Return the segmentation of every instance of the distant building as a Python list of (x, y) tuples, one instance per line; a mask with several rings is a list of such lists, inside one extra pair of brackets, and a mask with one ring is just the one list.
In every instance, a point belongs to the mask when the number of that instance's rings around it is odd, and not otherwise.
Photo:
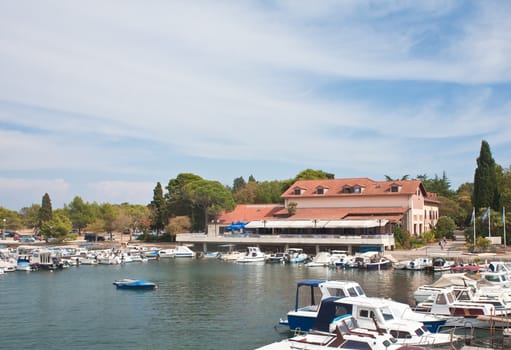
[(244, 230), (261, 235), (271, 234), (326, 235), (367, 235), (392, 234), (392, 225), (398, 225), (417, 237), (433, 228), (438, 220), (439, 204), (436, 194), (427, 192), (420, 180), (383, 181), (375, 181), (368, 178), (346, 178), (348, 179), (302, 180), (296, 182), (283, 193), (284, 204), (240, 204), (232, 211), (221, 216), (215, 224), (215, 234), (226, 232), (224, 228), (235, 222), (244, 222)]

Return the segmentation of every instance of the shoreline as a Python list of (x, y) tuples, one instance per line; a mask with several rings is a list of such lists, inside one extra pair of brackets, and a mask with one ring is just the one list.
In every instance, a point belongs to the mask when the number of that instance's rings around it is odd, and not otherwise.
[[(442, 249), (437, 243), (431, 243), (426, 246), (417, 248), (400, 250), (385, 250), (384, 256), (395, 262), (400, 261), (409, 260), (421, 257), (442, 257), (448, 260), (452, 260), (459, 262), (471, 263), (477, 261), (484, 261), (489, 259), (496, 260), (511, 260), (511, 247), (497, 246), (493, 247), (494, 252), (469, 253), (464, 241), (447, 241), (446, 247)], [(123, 245), (135, 245), (149, 247), (155, 247), (163, 249), (173, 248), (181, 244), (174, 242), (147, 242), (132, 240), (123, 241), (115, 239), (111, 241), (89, 242), (83, 239), (63, 242), (59, 244), (42, 241), (30, 242), (22, 242), (16, 241), (11, 238), (7, 238), (4, 240), (0, 240), (0, 246), (4, 245), (8, 247), (27, 246), (55, 247), (70, 246), (75, 246), (77, 247), (87, 245), (106, 249), (114, 247), (120, 247)]]

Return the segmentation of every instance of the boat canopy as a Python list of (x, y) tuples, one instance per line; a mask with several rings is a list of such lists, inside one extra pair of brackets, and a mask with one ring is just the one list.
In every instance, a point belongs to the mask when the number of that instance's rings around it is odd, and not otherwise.
[(297, 284), (298, 287), (303, 286), (317, 286), (320, 284), (325, 282), (327, 280), (323, 280), (309, 279), (311, 280), (307, 280), (299, 281)]
[(382, 219), (372, 219), (370, 220), (254, 220), (245, 225), (245, 228), (371, 228), (385, 226), (388, 222), (388, 220)]

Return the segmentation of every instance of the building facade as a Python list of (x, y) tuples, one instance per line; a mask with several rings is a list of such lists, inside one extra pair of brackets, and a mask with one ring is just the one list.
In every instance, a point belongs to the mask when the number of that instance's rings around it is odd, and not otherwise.
[(360, 247), (366, 244), (389, 249), (394, 248), (393, 228), (396, 224), (417, 237), (430, 230), (436, 225), (438, 218), (439, 203), (435, 194), (427, 192), (420, 180), (377, 181), (367, 178), (344, 178), (346, 179), (302, 180), (297, 181), (282, 194), (283, 204), (250, 204), (238, 205), (232, 212), (226, 213), (209, 225), (207, 235), (211, 239), (242, 233), (264, 244), (265, 240), (270, 242), (283, 241), (292, 243), (331, 242), (338, 243), (342, 242), (350, 251), (354, 247)]

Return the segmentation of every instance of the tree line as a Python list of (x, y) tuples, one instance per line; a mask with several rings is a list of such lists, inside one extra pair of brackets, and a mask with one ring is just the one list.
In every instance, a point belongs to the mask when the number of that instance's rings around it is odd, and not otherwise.
[[(222, 212), (232, 210), (236, 204), (253, 204), (282, 203), (281, 194), (297, 180), (324, 179), (334, 179), (335, 175), (321, 170), (305, 169), (291, 179), (267, 181), (257, 181), (251, 174), (246, 181), (242, 176), (233, 180), (232, 186), (226, 186), (217, 181), (205, 179), (198, 175), (190, 173), (182, 173), (163, 186), (159, 181), (154, 188), (152, 201), (146, 205), (124, 203), (120, 204), (85, 202), (78, 195), (62, 208), (53, 211), (49, 194), (45, 193), (40, 204), (33, 204), (16, 212), (0, 207), (0, 217), (5, 219), (7, 229), (35, 228), (42, 236), (63, 239), (73, 233), (79, 234), (84, 231), (99, 232), (117, 232), (126, 230), (147, 232), (153, 230), (157, 239), (170, 240), (178, 232), (207, 232), (208, 223), (218, 219)], [(426, 191), (437, 193), (440, 207), (440, 220), (435, 235), (445, 234), (444, 230), (453, 231), (452, 227), (466, 228), (467, 238), (473, 237), (473, 222), (476, 222), (476, 231), (479, 236), (487, 235), (487, 225), (480, 219), (487, 209), (491, 207), (491, 223), (492, 237), (503, 231), (503, 219), (498, 219), (503, 207), (511, 207), (511, 168), (505, 168), (495, 163), (488, 143), (483, 139), (472, 183), (461, 184), (456, 190), (451, 189), (450, 181), (445, 173), (431, 177), (425, 174), (419, 174), (415, 178), (422, 181)], [(404, 175), (401, 180), (408, 180), (410, 175)], [(476, 216), (472, 222), (472, 213), (475, 208)], [(396, 180), (387, 175), (384, 175), (387, 180)]]

